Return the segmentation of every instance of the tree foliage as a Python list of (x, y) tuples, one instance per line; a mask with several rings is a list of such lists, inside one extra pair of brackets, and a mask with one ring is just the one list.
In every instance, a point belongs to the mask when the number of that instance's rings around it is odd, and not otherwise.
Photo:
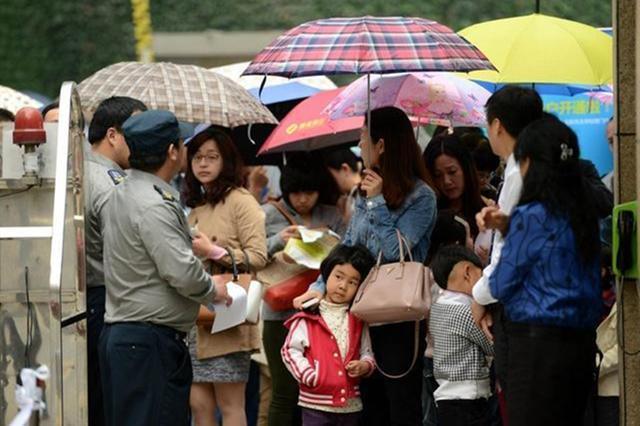
[(80, 0), (50, 1), (38, 0), (0, 0), (0, 84), (19, 89), (28, 89), (55, 97), (62, 81), (69, 80), (80, 81), (97, 70), (114, 62), (134, 59), (135, 51), (130, 2), (126, 0), (102, 0), (98, 1)]
[[(193, 0), (182, 0), (178, 2), (167, 0), (152, 0), (152, 12), (155, 29), (163, 31), (191, 31), (212, 28), (230, 30), (286, 29), (306, 21), (334, 16), (360, 16), (364, 15), (393, 16), (417, 16), (430, 18), (443, 23), (457, 30), (478, 22), (512, 16), (535, 13), (535, 0), (406, 0), (399, 1), (379, 0), (281, 0), (257, 0), (247, 1), (211, 0), (207, 1)], [(611, 25), (611, 2), (607, 0), (591, 0), (573, 1), (541, 0), (541, 13), (573, 20), (600, 27)]]
[[(0, 0), (0, 84), (20, 89), (29, 89), (55, 96), (63, 80), (80, 81), (97, 70), (113, 62), (135, 59), (135, 52), (130, 0), (69, 0), (61, 1), (39, 0)], [(333, 16), (394, 15), (429, 17), (457, 30), (474, 23), (504, 17), (533, 13), (535, 0), (341, 0), (151, 0), (152, 25), (155, 31), (198, 31), (212, 28), (224, 30), (246, 30), (287, 29), (305, 21)], [(598, 26), (611, 26), (611, 3), (607, 0), (558, 1), (542, 0), (541, 12)]]

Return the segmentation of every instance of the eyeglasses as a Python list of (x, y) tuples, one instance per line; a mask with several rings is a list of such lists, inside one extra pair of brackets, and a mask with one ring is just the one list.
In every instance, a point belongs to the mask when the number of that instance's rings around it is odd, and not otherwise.
[(198, 164), (202, 161), (204, 160), (206, 165), (215, 162), (218, 158), (217, 156), (207, 155), (196, 155), (192, 158), (192, 162)]

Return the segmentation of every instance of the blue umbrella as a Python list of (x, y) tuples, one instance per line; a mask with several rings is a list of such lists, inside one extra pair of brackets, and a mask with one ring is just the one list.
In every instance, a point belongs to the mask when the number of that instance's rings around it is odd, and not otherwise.
[(297, 82), (293, 82), (271, 86), (266, 86), (262, 89), (262, 93), (259, 93), (260, 89), (258, 88), (252, 88), (248, 90), (252, 95), (260, 100), (263, 104), (267, 105), (294, 100), (307, 98), (321, 91), (321, 89)]
[[(526, 84), (513, 84), (520, 86), (534, 89), (541, 95), (568, 96), (572, 96), (587, 92), (594, 92), (598, 91), (611, 92), (612, 90), (609, 85), (604, 85), (596, 86), (592, 85), (564, 84), (549, 84), (530, 83)], [(507, 85), (505, 84), (476, 80), (472, 80), (492, 93)]]

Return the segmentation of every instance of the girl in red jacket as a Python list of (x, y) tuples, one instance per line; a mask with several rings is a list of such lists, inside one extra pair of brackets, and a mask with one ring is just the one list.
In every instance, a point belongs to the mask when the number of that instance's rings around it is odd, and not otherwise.
[(314, 312), (300, 312), (284, 323), (290, 330), (281, 352), (285, 365), (300, 385), (299, 404), (302, 408), (303, 426), (337, 425), (352, 426), (357, 424), (362, 405), (358, 384), (361, 377), (370, 375), (375, 367), (367, 326), (348, 311), (358, 287), (375, 262), (366, 247), (338, 245), (321, 264), (321, 273), (327, 285), (327, 291)]

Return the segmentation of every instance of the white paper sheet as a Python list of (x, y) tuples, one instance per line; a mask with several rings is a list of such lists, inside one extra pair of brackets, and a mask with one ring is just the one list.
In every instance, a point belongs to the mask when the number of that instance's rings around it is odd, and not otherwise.
[(323, 236), (324, 232), (320, 230), (315, 230), (309, 229), (303, 226), (299, 226), (297, 229), (301, 237), (301, 240), (305, 243), (312, 243), (318, 240)]
[(310, 229), (303, 226), (298, 226), (297, 230), (301, 237), (301, 240), (305, 243), (314, 243), (322, 238), (327, 236), (331, 236), (336, 238), (340, 241), (340, 236), (331, 230), (330, 229), (318, 230)]
[(260, 307), (262, 299), (262, 286), (260, 282), (253, 280), (249, 286), (247, 298), (247, 303), (246, 322), (254, 324), (258, 323), (259, 317)]
[(321, 263), (331, 250), (340, 240), (338, 235), (329, 230), (322, 231), (314, 230), (310, 230), (300, 226), (298, 229), (302, 239), (290, 238), (285, 247), (284, 252), (286, 254), (298, 264), (311, 269), (319, 269)]
[(226, 285), (229, 296), (232, 298), (232, 303), (228, 306), (222, 303), (220, 303), (209, 305), (209, 309), (214, 310), (216, 315), (214, 321), (211, 331), (212, 334), (223, 331), (245, 322), (247, 314), (247, 292), (240, 286), (232, 282), (228, 282)]

